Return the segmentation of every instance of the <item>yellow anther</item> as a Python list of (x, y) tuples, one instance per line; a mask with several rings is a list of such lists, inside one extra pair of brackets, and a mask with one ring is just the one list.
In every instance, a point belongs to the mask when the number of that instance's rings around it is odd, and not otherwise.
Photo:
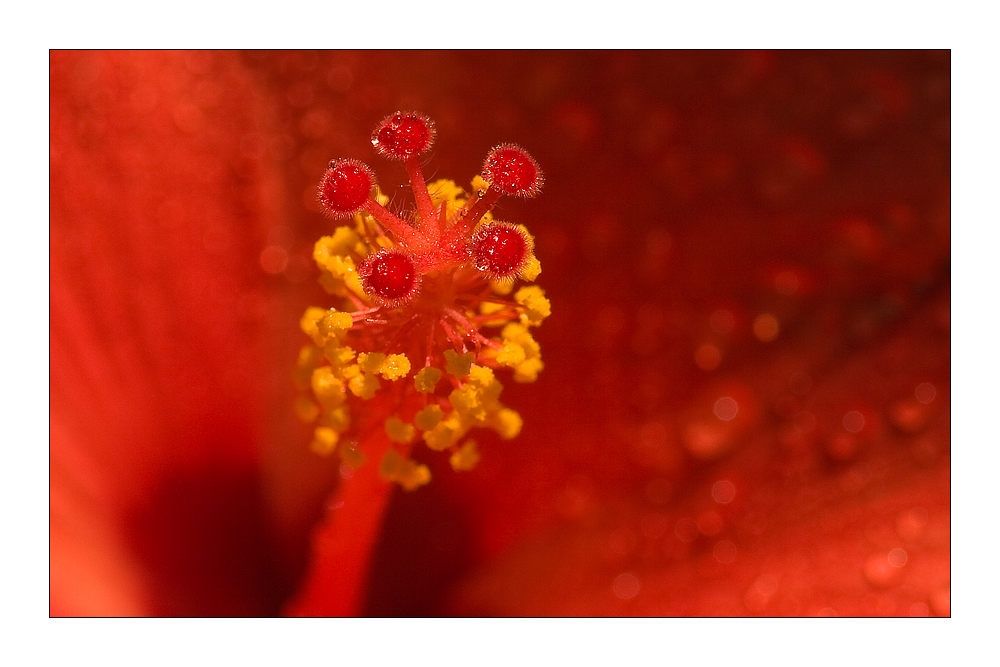
[(320, 407), (312, 400), (308, 396), (300, 395), (295, 400), (295, 411), (299, 418), (308, 423), (316, 420), (320, 413)]
[(496, 378), (492, 369), (488, 367), (477, 365), (473, 365), (470, 370), (469, 375), (469, 382), (479, 387), (487, 395), (491, 395), (495, 389), (497, 395), (502, 387)]
[(390, 449), (383, 457), (379, 470), (379, 474), (383, 479), (399, 483), (406, 491), (411, 491), (424, 485), (430, 481), (430, 471), (426, 466), (405, 458), (394, 449)]
[(326, 310), (318, 307), (308, 307), (300, 320), (300, 328), (304, 333), (312, 338), (316, 345), (322, 347), (325, 341), (318, 329), (318, 324), (326, 314)]
[(311, 386), (316, 397), (324, 407), (330, 408), (338, 406), (343, 403), (346, 398), (342, 381), (334, 376), (332, 367), (324, 366), (314, 370), (311, 379)]
[(328, 258), (334, 256), (344, 256), (351, 252), (361, 240), (358, 234), (348, 226), (342, 225), (337, 227), (332, 235), (320, 238), (314, 246), (314, 251), (313, 255), (317, 263), (321, 263)]
[(482, 390), (471, 383), (467, 383), (460, 388), (452, 391), (449, 395), (449, 400), (455, 411), (460, 415), (476, 421), (480, 421), (484, 419), (487, 414), (482, 402)]
[(383, 363), (380, 371), (383, 378), (390, 381), (394, 381), (405, 376), (409, 373), (411, 367), (409, 359), (403, 354), (394, 354), (388, 356)]
[(323, 456), (331, 454), (334, 450), (338, 442), (339, 436), (334, 430), (328, 427), (319, 427), (314, 430), (314, 438), (311, 444), (311, 450), (316, 453)]
[(337, 339), (329, 340), (324, 348), (324, 354), (327, 359), (334, 368), (339, 370), (343, 368), (353, 360), (355, 353), (353, 349), (348, 346), (340, 346)]
[(411, 442), (415, 435), (415, 427), (404, 422), (395, 416), (391, 416), (386, 420), (384, 425), (385, 431), (391, 441), (402, 444), (406, 444)]
[(482, 323), (483, 326), (488, 327), (500, 326), (506, 323), (510, 318), (506, 311), (508, 306), (502, 304), (483, 301), (480, 305), (480, 314), (487, 316), (497, 314), (496, 318), (485, 320)]
[(414, 385), (418, 392), (425, 393), (433, 392), (442, 375), (441, 370), (433, 367), (427, 366), (418, 371), (414, 379)]
[(514, 410), (507, 408), (503, 408), (493, 415), (491, 421), (493, 427), (500, 436), (505, 439), (511, 439), (517, 436), (520, 432), (523, 425), (523, 420), (519, 414)]
[(307, 389), (310, 385), (312, 374), (321, 359), (322, 351), (314, 345), (306, 345), (300, 350), (298, 359), (293, 376), (296, 386), (302, 390)]
[(469, 373), (474, 356), (471, 352), (460, 354), (452, 350), (444, 350), (443, 353), (446, 359), (446, 371), (453, 376), (459, 379), (466, 377)]
[(521, 315), (521, 322), (526, 325), (531, 326), (537, 326), (541, 324), (544, 319), (551, 315), (551, 304), (540, 287), (532, 285), (520, 288), (514, 295), (515, 301), (524, 307), (524, 311)]
[(514, 368), (514, 381), (521, 383), (534, 382), (537, 378), (538, 373), (543, 369), (544, 365), (540, 359), (528, 359)]
[(343, 433), (347, 431), (351, 423), (349, 411), (347, 405), (342, 405), (338, 407), (322, 413), (321, 418), (321, 424), (329, 427), (338, 433)]
[(426, 431), (431, 430), (439, 424), (443, 417), (443, 411), (439, 404), (433, 404), (427, 406), (416, 413), (414, 417), (414, 423), (419, 430)]
[(376, 376), (367, 374), (360, 374), (350, 379), (347, 386), (354, 395), (365, 400), (372, 399), (380, 387), (380, 384)]
[(358, 364), (352, 364), (339, 369), (339, 375), (344, 381), (348, 381), (361, 375), (361, 369)]
[(496, 360), (498, 364), (511, 367), (516, 366), (524, 361), (526, 356), (524, 348), (520, 345), (512, 341), (507, 340), (496, 354)]
[(470, 470), (479, 462), (480, 458), (475, 441), (470, 439), (461, 446), (458, 451), (453, 453), (450, 458), (450, 463), (454, 470), (459, 471), (466, 471)]
[(475, 175), (471, 181), (472, 192), (484, 192), (488, 189), (490, 184), (480, 175)]
[(350, 329), (353, 323), (352, 316), (348, 313), (340, 312), (334, 309), (331, 309), (325, 312), (324, 316), (318, 325), (318, 330), (321, 336), (327, 339), (331, 337), (340, 338)]
[(541, 268), (539, 260), (535, 256), (531, 255), (528, 259), (519, 275), (520, 278), (526, 281), (532, 282), (537, 279), (541, 272)]
[(377, 374), (381, 370), (382, 366), (386, 359), (386, 354), (376, 352), (374, 353), (360, 353), (358, 356), (358, 364), (363, 372), (371, 374)]
[(493, 280), (490, 283), (490, 287), (495, 294), (503, 296), (510, 294), (516, 281), (509, 279)]
[(433, 203), (438, 204), (444, 202), (453, 203), (460, 199), (465, 202), (465, 192), (452, 179), (440, 179), (429, 184), (428, 189)]
[(449, 448), (456, 443), (459, 438), (464, 434), (465, 429), (463, 429), (460, 422), (454, 413), (430, 430), (424, 432), (424, 440), (428, 447), (436, 451), (443, 451)]

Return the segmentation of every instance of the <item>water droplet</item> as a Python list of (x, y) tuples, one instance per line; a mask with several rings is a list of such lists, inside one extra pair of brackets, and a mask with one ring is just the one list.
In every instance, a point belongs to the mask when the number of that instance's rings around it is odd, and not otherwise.
[(735, 544), (727, 539), (717, 542), (712, 552), (719, 563), (726, 564), (732, 563), (736, 559), (737, 551)]
[(906, 564), (908, 558), (906, 551), (900, 548), (894, 548), (887, 556), (888, 561), (893, 567), (900, 568)]
[(640, 589), (640, 583), (638, 578), (630, 572), (626, 572), (619, 575), (614, 581), (612, 588), (614, 595), (618, 598), (624, 600), (629, 600), (635, 597), (638, 593)]
[(915, 390), (914, 394), (916, 399), (923, 404), (927, 404), (934, 400), (936, 394), (936, 390), (933, 384), (926, 382), (918, 385)]
[(921, 602), (916, 602), (911, 605), (910, 604), (909, 613), (911, 617), (927, 617), (929, 614), (929, 608), (925, 603)]
[(738, 412), (738, 404), (732, 397), (721, 397), (714, 403), (714, 413), (717, 418), (723, 421), (730, 421), (735, 418)]
[(864, 427), (865, 423), (865, 419), (861, 412), (857, 411), (850, 411), (844, 415), (843, 420), (844, 429), (852, 433), (859, 433)]
[(734, 484), (727, 480), (720, 480), (713, 485), (712, 492), (712, 496), (715, 501), (721, 504), (726, 504), (732, 501), (736, 493), (736, 489)]

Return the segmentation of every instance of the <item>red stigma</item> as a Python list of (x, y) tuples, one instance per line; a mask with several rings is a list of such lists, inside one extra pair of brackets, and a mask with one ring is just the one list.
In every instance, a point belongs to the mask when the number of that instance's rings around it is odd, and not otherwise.
[(343, 217), (355, 214), (364, 207), (375, 184), (375, 179), (370, 169), (359, 161), (347, 159), (333, 160), (325, 173), (320, 184), (319, 199), (325, 210), (334, 217)]
[(512, 144), (503, 144), (492, 149), (487, 156), (483, 168), (483, 177), (503, 194), (530, 197), (536, 195), (540, 189), (542, 182), (542, 175), (536, 162), (524, 149)]
[(435, 133), (433, 122), (427, 117), (415, 112), (398, 112), (384, 119), (376, 128), (372, 137), (372, 143), (378, 152), (389, 158), (402, 160), (426, 151), (432, 144)]
[(496, 279), (505, 279), (514, 277), (524, 266), (529, 254), (528, 242), (523, 232), (515, 226), (505, 223), (493, 223), (479, 227), (472, 239), (472, 252), (476, 267)]
[(387, 249), (370, 256), (364, 261), (358, 271), (366, 293), (392, 305), (398, 305), (410, 299), (417, 292), (417, 273), (413, 260), (406, 254), (397, 250)]

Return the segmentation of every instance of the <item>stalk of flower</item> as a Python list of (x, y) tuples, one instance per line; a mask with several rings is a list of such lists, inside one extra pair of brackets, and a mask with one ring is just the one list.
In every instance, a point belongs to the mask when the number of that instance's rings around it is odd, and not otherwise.
[[(447, 453), (453, 470), (470, 471), (480, 459), (475, 440), (465, 437), (474, 428), (490, 428), (507, 440), (521, 431), (521, 415), (498, 400), (503, 388), (496, 372), (510, 369), (516, 382), (533, 382), (544, 365), (532, 332), (552, 311), (542, 289), (531, 284), (542, 270), (533, 252), (533, 238), (524, 226), (495, 220), (491, 210), (502, 195), (530, 197), (538, 193), (543, 179), (537, 164), (523, 148), (507, 143), (490, 150), (469, 194), (449, 179), (426, 184), (418, 157), (432, 146), (436, 131), (429, 118), (414, 112), (398, 112), (380, 122), (371, 141), (380, 155), (405, 163), (417, 208), (405, 219), (387, 209), (371, 168), (355, 159), (333, 159), (322, 179), (318, 196), (326, 214), (346, 222), (316, 243), (313, 254), (321, 273), (320, 283), (333, 299), (332, 307), (309, 307), (301, 319), (301, 329), (312, 341), (301, 350), (294, 377), (301, 392), (295, 408), (301, 418), (316, 425), (311, 449), (322, 456), (337, 454), (351, 473), (331, 505), (334, 510), (317, 532), (315, 562), (299, 600), (290, 607), (294, 613), (350, 614), (359, 602), (366, 558), (351, 566), (358, 569), (347, 576), (344, 563), (328, 558), (359, 524), (357, 517), (339, 518), (354, 513), (367, 517), (366, 525), (378, 526), (393, 482), (410, 492), (430, 482), (430, 469), (410, 456), (420, 441), (430, 450)], [(350, 502), (362, 486), (369, 492), (364, 503)], [(355, 582), (353, 592), (339, 591), (346, 580)], [(328, 600), (340, 600), (338, 608), (326, 606)]]

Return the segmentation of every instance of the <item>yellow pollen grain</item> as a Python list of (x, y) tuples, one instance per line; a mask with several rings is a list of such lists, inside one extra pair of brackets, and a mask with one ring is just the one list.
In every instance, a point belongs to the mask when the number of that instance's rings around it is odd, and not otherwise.
[(449, 448), (456, 443), (459, 438), (463, 435), (462, 430), (456, 423), (450, 419), (441, 422), (432, 429), (425, 432), (424, 437), (425, 442), (430, 449), (437, 451), (443, 451)]
[(354, 395), (365, 400), (372, 399), (380, 387), (380, 384), (376, 376), (367, 374), (360, 374), (350, 379), (347, 386)]
[(407, 375), (411, 368), (409, 359), (403, 354), (394, 354), (388, 356), (382, 366), (380, 371), (383, 378), (390, 381), (394, 381)]
[(474, 356), (471, 352), (460, 354), (452, 350), (444, 350), (443, 353), (446, 359), (446, 371), (453, 376), (459, 379), (465, 378), (469, 374)]
[(308, 307), (300, 320), (300, 327), (302, 331), (313, 339), (317, 346), (322, 346), (325, 342), (318, 329), (318, 324), (326, 314), (326, 310), (316, 307)]
[(366, 373), (373, 374), (379, 373), (386, 359), (386, 353), (362, 353), (358, 355), (358, 363), (362, 371)]
[(340, 436), (332, 429), (328, 427), (319, 427), (314, 430), (314, 439), (310, 447), (313, 452), (323, 456), (327, 456), (333, 452)]
[(449, 400), (455, 411), (460, 415), (475, 420), (479, 421), (485, 418), (486, 413), (481, 400), (481, 389), (475, 386), (471, 383), (467, 383), (463, 387), (453, 390), (449, 395)]
[(351, 424), (350, 415), (347, 405), (342, 405), (338, 407), (327, 411), (322, 414), (321, 419), (322, 424), (331, 428), (338, 433), (343, 433), (347, 431)]
[(538, 373), (542, 370), (544, 366), (540, 359), (528, 359), (514, 368), (514, 381), (521, 383), (526, 383), (533, 382), (537, 380)]
[(450, 463), (453, 469), (457, 471), (467, 471), (472, 469), (480, 461), (480, 455), (477, 449), (476, 441), (469, 439), (461, 446), (458, 451), (453, 453), (450, 458)]
[(514, 298), (517, 303), (523, 306), (524, 310), (521, 315), (521, 322), (528, 326), (539, 326), (545, 318), (551, 315), (551, 305), (548, 299), (544, 295), (543, 290), (537, 286), (524, 286), (515, 293)]
[(433, 392), (442, 375), (442, 370), (428, 366), (421, 369), (416, 375), (414, 379), (414, 385), (418, 392), (425, 393)]
[(525, 361), (526, 355), (523, 347), (512, 341), (506, 341), (496, 355), (496, 359), (497, 363), (504, 366), (513, 367), (518, 365)]
[(523, 426), (523, 420), (519, 413), (512, 409), (505, 408), (498, 411), (494, 417), (493, 427), (502, 438), (507, 439), (511, 439), (517, 436), (520, 432)]
[(394, 415), (386, 419), (384, 426), (385, 431), (391, 441), (402, 444), (408, 444), (414, 439), (415, 433), (415, 427), (404, 422)]
[(298, 417), (303, 421), (309, 423), (315, 421), (319, 416), (320, 412), (320, 408), (313, 400), (306, 396), (300, 395), (295, 400), (295, 410)]
[(327, 338), (343, 336), (346, 331), (350, 329), (353, 323), (352, 317), (349, 313), (340, 312), (334, 309), (329, 309), (324, 315), (318, 326), (319, 334)]
[(336, 340), (330, 340), (324, 348), (324, 354), (327, 359), (334, 368), (341, 369), (347, 365), (354, 359), (355, 351), (348, 346), (340, 346)]
[(524, 267), (519, 274), (520, 278), (526, 281), (532, 282), (537, 279), (541, 272), (541, 266), (539, 260), (532, 255), (527, 260)]
[(418, 429), (425, 431), (429, 431), (438, 425), (441, 421), (443, 417), (443, 411), (440, 405), (435, 404), (429, 405), (417, 412), (414, 418), (414, 423)]
[(345, 396), (343, 382), (334, 376), (332, 367), (324, 366), (314, 370), (312, 375), (311, 384), (314, 393), (322, 405), (329, 408), (335, 407), (344, 402)]
[(405, 490), (412, 491), (428, 483), (431, 479), (429, 468), (404, 457), (394, 449), (390, 449), (383, 457), (379, 470), (379, 474), (383, 479), (400, 484)]

